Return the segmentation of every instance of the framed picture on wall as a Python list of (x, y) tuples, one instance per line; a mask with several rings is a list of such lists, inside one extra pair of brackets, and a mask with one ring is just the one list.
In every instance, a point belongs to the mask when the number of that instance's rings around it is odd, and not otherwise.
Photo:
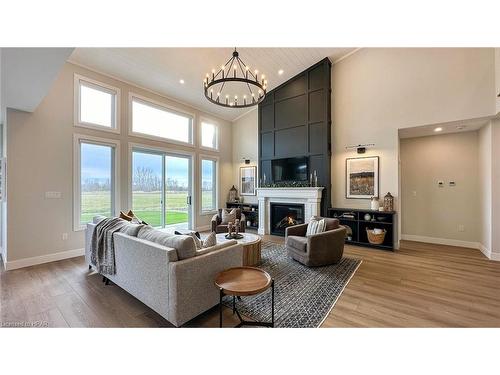
[(379, 156), (373, 157), (346, 158), (346, 199), (370, 199), (375, 196), (375, 197), (379, 197)]
[(240, 195), (244, 196), (247, 195), (256, 195), (256, 166), (250, 166), (248, 167), (240, 167)]

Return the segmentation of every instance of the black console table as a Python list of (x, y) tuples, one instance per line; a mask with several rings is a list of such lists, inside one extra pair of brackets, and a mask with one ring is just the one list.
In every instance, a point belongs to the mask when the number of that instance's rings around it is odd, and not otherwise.
[(240, 208), (242, 213), (245, 215), (246, 221), (250, 221), (250, 225), (246, 227), (248, 228), (258, 230), (258, 204), (245, 203), (233, 202), (226, 202), (226, 208)]
[[(352, 234), (349, 239), (346, 239), (346, 243), (355, 245), (364, 246), (380, 249), (389, 250), (394, 250), (394, 236), (396, 211), (376, 211), (368, 209), (328, 208), (328, 217), (337, 218), (341, 225), (347, 226), (352, 230)], [(379, 245), (372, 244), (368, 241), (368, 237), (366, 232), (366, 228), (371, 229), (378, 228), (387, 230), (383, 243)], [(371, 217), (367, 220), (368, 215)]]

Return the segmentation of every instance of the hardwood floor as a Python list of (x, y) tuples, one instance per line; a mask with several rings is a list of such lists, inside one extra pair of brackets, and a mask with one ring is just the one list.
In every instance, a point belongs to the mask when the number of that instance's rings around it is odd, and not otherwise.
[[(404, 241), (397, 252), (389, 252), (346, 245), (345, 255), (364, 259), (362, 263), (325, 321), (322, 327), (500, 327), (500, 262), (489, 261), (477, 250)], [(0, 273), (0, 327), (24, 323), (29, 326), (72, 327), (172, 327), (170, 323), (119, 287), (112, 285), (104, 286), (99, 275), (88, 271), (83, 257), (71, 259)], [(185, 327), (218, 327), (218, 313), (215, 307), (189, 322)], [(224, 310), (225, 326), (233, 326), (238, 322), (228, 309)], [(266, 235), (265, 240), (282, 243), (283, 238)]]

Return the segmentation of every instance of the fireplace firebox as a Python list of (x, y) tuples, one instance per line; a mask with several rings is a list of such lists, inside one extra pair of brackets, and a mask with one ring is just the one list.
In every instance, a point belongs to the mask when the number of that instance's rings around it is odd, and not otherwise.
[(274, 235), (285, 236), (285, 230), (287, 227), (304, 223), (304, 204), (271, 203), (270, 204), (270, 233)]

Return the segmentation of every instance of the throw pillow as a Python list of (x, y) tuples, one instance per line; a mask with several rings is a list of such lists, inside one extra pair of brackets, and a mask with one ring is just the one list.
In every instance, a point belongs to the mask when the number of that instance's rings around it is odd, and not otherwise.
[(236, 210), (235, 208), (230, 211), (228, 211), (225, 209), (222, 210), (222, 213), (221, 224), (227, 225), (230, 222), (234, 223), (236, 219)]
[(211, 232), (203, 242), (202, 248), (206, 248), (214, 246), (217, 244), (216, 238), (216, 234), (215, 232)]
[(320, 233), (325, 231), (326, 224), (324, 218), (312, 217), (309, 223), (307, 228), (306, 235), (307, 236), (314, 234)]
[(120, 211), (120, 213), (119, 218), (123, 219), (127, 221), (132, 221), (133, 216), (131, 216), (127, 214), (122, 211)]
[(200, 233), (197, 231), (189, 231), (185, 233), (182, 233), (176, 230), (175, 232), (174, 230), (174, 234), (179, 235), (185, 234), (186, 235), (191, 235), (189, 234), (194, 233), (197, 238), (200, 239), (201, 239)]

